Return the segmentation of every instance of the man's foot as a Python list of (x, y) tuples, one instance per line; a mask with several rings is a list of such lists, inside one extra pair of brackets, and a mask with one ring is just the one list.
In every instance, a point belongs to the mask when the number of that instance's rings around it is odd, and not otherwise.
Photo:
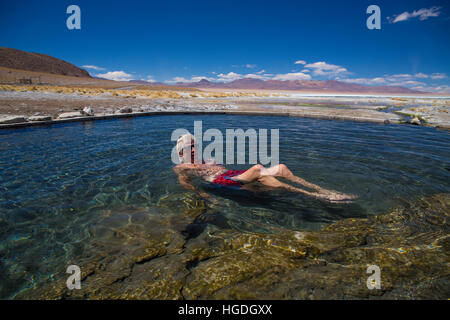
[(323, 193), (318, 193), (314, 194), (315, 197), (321, 199), (326, 200), (333, 203), (350, 203), (354, 200), (358, 198), (358, 196), (354, 195), (349, 195), (337, 192), (327, 192)]

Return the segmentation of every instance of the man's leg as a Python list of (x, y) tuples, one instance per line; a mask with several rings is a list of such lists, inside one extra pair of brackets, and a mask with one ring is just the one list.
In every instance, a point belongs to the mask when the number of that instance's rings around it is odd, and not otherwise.
[[(247, 170), (246, 172), (238, 176), (234, 177), (234, 179), (247, 183), (258, 181), (268, 186), (285, 188), (290, 191), (302, 193), (311, 196), (331, 201), (351, 200), (357, 198), (355, 195), (349, 195), (330, 190), (325, 189), (317, 185), (311, 183), (301, 178), (294, 175), (285, 164), (280, 164), (269, 168), (265, 168), (261, 165), (256, 165)], [(281, 177), (293, 182), (298, 183), (317, 192), (310, 192), (281, 182), (273, 177)]]
[(283, 188), (289, 191), (294, 192), (301, 193), (306, 195), (315, 197), (318, 194), (310, 192), (309, 192), (305, 190), (298, 188), (282, 182), (272, 176), (266, 175), (267, 176), (263, 176), (258, 179), (258, 182), (262, 183), (263, 185), (275, 188)]
[(313, 190), (315, 190), (319, 192), (326, 191), (326, 189), (324, 189), (319, 186), (309, 182), (301, 178), (296, 176), (291, 172), (287, 166), (283, 164), (281, 164), (262, 170), (261, 173), (262, 176), (271, 175), (271, 176), (280, 177), (288, 180), (302, 185)]
[(259, 164), (257, 164), (248, 169), (246, 172), (240, 175), (233, 177), (233, 179), (248, 183), (256, 181), (263, 176), (267, 176), (282, 177), (290, 180), (293, 178), (299, 178), (294, 176), (290, 170), (286, 166), (282, 164), (274, 166), (270, 168), (266, 168)]
[(263, 166), (258, 164), (253, 166), (247, 170), (242, 174), (232, 177), (234, 178), (231, 179), (240, 181), (244, 183), (249, 183), (257, 181), (261, 176), (261, 172), (264, 168)]
[(261, 171), (262, 175), (268, 174), (272, 174), (277, 177), (281, 177), (293, 182), (300, 184), (308, 188), (316, 191), (321, 194), (325, 195), (329, 198), (335, 200), (340, 200), (347, 199), (349, 200), (358, 198), (354, 195), (349, 195), (332, 190), (328, 190), (307, 181), (301, 178), (296, 176), (291, 172), (287, 166), (283, 164), (280, 164), (273, 167)]

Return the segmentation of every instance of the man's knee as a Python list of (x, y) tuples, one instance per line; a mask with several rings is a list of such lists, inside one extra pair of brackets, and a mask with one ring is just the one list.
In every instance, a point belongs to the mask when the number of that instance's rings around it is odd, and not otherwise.
[(291, 175), (292, 173), (289, 169), (285, 164), (279, 164), (278, 166), (278, 170), (280, 175)]
[(276, 179), (275, 177), (271, 176), (262, 176), (258, 178), (258, 182), (259, 182), (267, 186), (276, 187), (280, 187), (282, 186), (281, 182)]
[(257, 164), (255, 165), (250, 169), (252, 169), (260, 171), (264, 169), (264, 166), (260, 165), (261, 164)]

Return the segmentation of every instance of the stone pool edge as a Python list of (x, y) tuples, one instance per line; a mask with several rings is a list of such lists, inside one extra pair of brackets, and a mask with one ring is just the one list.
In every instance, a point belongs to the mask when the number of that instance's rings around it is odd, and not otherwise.
[[(139, 112), (116, 114), (97, 115), (91, 116), (77, 117), (65, 119), (55, 119), (43, 121), (35, 121), (4, 124), (0, 124), (0, 129), (22, 128), (23, 127), (36, 126), (51, 125), (60, 123), (79, 122), (99, 120), (104, 120), (122, 118), (128, 118), (159, 115), (202, 115), (219, 114), (242, 115), (269, 116), (285, 116), (311, 118), (348, 121), (366, 122), (388, 124), (401, 124), (402, 121), (377, 118), (360, 117), (340, 115), (311, 114), (296, 112), (280, 112), (252, 111), (224, 110), (212, 110), (208, 111), (202, 110), (197, 111), (194, 110), (190, 111), (161, 111)], [(450, 126), (444, 126), (436, 126), (436, 128), (443, 129), (450, 129)]]

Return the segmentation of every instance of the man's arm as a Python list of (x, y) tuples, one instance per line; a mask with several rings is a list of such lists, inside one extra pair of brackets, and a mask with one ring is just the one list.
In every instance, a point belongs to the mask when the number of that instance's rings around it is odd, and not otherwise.
[(195, 192), (201, 196), (205, 198), (209, 198), (211, 196), (210, 195), (202, 191), (197, 189), (193, 184), (191, 178), (187, 175), (185, 174), (183, 169), (178, 167), (179, 168), (175, 167), (174, 170), (177, 173), (179, 182), (186, 190), (194, 191)]
[(186, 175), (180, 174), (178, 174), (178, 178), (179, 182), (185, 189), (195, 191), (196, 189), (194, 185), (193, 186), (192, 181), (190, 177)]

